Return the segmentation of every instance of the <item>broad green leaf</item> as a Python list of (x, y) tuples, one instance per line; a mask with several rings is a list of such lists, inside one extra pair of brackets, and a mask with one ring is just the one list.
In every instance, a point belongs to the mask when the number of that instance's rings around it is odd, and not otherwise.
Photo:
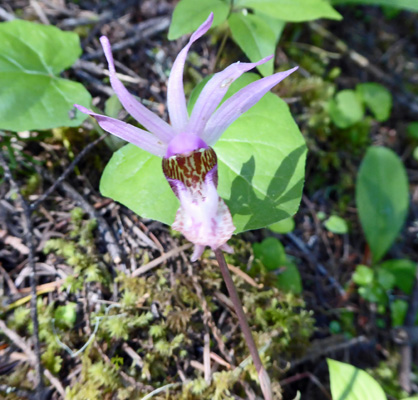
[[(242, 13), (232, 13), (228, 20), (233, 39), (240, 47), (251, 61), (255, 62), (270, 55), (274, 54), (277, 41), (277, 36), (273, 30), (265, 21), (266, 20), (254, 14)], [(257, 67), (257, 68), (263, 76), (267, 76), (273, 74), (273, 59)], [(279, 22), (284, 25), (282, 21)]]
[(182, 36), (182, 35), (190, 33), (196, 30), (208, 17), (211, 12), (215, 13), (212, 28), (220, 24), (226, 20), (229, 10), (229, 2), (222, 0), (180, 0), (173, 13), (172, 21), (169, 28), (168, 37), (169, 40), (174, 40)]
[(386, 6), (413, 11), (418, 12), (418, 2), (415, 0), (331, 0), (332, 5), (348, 4), (375, 5)]
[(362, 227), (365, 233), (367, 241), (373, 254), (373, 262), (379, 261), (390, 248), (403, 226), (407, 215), (409, 204), (409, 195), (407, 175), (404, 166), (399, 158), (392, 150), (382, 147), (370, 147), (363, 160), (358, 174), (356, 186), (356, 202)]
[(271, 271), (277, 270), (281, 267), (285, 266), (287, 260), (284, 248), (281, 242), (275, 238), (271, 237), (265, 239), (260, 243), (253, 243), (253, 249), (255, 258), (259, 259), (266, 268)]
[(361, 121), (364, 115), (364, 109), (362, 104), (359, 99), (357, 94), (352, 90), (343, 90), (338, 92), (334, 99), (330, 100), (328, 110), (331, 118), (334, 123), (340, 128), (344, 129), (349, 127)]
[(255, 0), (235, 0), (235, 8), (250, 8), (264, 13), (272, 17), (286, 21), (293, 22), (298, 22), (314, 20), (320, 18), (326, 18), (330, 19), (341, 20), (342, 16), (331, 6), (327, 0)]
[(298, 294), (302, 293), (302, 286), (301, 277), (299, 271), (297, 267), (294, 263), (287, 261), (284, 265), (283, 270), (278, 274), (276, 283), (276, 287), (281, 290)]
[(295, 224), (293, 218), (287, 218), (266, 227), (270, 230), (276, 233), (285, 234), (290, 232), (294, 230)]
[(361, 286), (365, 286), (369, 285), (373, 282), (374, 278), (374, 273), (373, 269), (367, 266), (363, 265), (358, 265), (352, 277), (353, 281), (358, 285)]
[(330, 375), (330, 382), (332, 398), (334, 400), (364, 400), (368, 399), (379, 400), (387, 400), (383, 390), (376, 380), (369, 375), (368, 373), (349, 364), (344, 363), (329, 359), (327, 359)]
[(356, 85), (356, 90), (359, 94), (368, 108), (369, 108), (377, 120), (381, 122), (386, 121), (390, 116), (392, 105), (392, 96), (390, 92), (383, 86), (377, 83), (364, 83)]
[(334, 215), (331, 215), (324, 223), (325, 227), (331, 232), (335, 233), (336, 234), (344, 234), (348, 233), (348, 227), (346, 221), (342, 218), (338, 216)]
[(400, 289), (406, 294), (410, 294), (411, 293), (415, 277), (417, 267), (416, 263), (410, 260), (406, 259), (391, 259), (393, 260), (388, 260), (379, 265), (379, 268), (388, 272), (394, 277), (394, 285)]
[[(214, 147), (218, 156), (219, 172), (219, 182), (218, 191), (230, 209), (237, 232), (261, 228), (292, 216), (298, 209), (303, 185), (306, 148), (303, 137), (293, 119), (285, 102), (272, 93), (268, 93), (252, 108), (231, 125)], [(113, 155), (102, 176), (100, 188), (103, 195), (110, 197), (122, 203), (143, 217), (157, 220), (170, 225), (173, 221), (179, 204), (163, 175), (161, 167), (161, 159), (151, 155), (131, 145), (127, 145)], [(245, 74), (231, 85), (226, 97), (230, 96), (241, 88), (258, 79), (256, 74)]]
[(113, 154), (112, 158), (106, 166), (100, 181), (100, 190), (103, 195), (111, 198), (123, 204), (144, 218), (148, 218), (158, 220), (167, 224), (171, 225), (173, 221), (177, 210), (179, 206), (179, 202), (172, 191), (162, 172), (162, 159), (151, 154), (129, 143)]
[(64, 32), (55, 27), (42, 25), (31, 22), (19, 20), (0, 23), (0, 129), (18, 131), (40, 129), (47, 129), (63, 126), (78, 126), (87, 116), (79, 112), (73, 114), (73, 104), (78, 103), (89, 108), (91, 101), (91, 96), (80, 83), (70, 81), (59, 77), (59, 73), (73, 64), (81, 53), (81, 49), (78, 35), (70, 32)]

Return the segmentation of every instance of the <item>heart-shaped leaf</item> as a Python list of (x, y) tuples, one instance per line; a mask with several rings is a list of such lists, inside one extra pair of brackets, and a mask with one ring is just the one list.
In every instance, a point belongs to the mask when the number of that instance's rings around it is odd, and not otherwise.
[(68, 32), (64, 32), (53, 26), (47, 26), (20, 20), (0, 23), (0, 129), (16, 131), (39, 129), (48, 129), (61, 126), (78, 126), (87, 117), (83, 113), (72, 113), (73, 104), (77, 103), (88, 107), (91, 102), (91, 97), (84, 87), (79, 83), (60, 78), (58, 74), (64, 69), (72, 65), (81, 53), (78, 34)]
[(344, 129), (349, 127), (361, 121), (364, 115), (364, 107), (358, 96), (355, 91), (346, 89), (338, 92), (334, 99), (331, 99), (328, 105), (328, 110), (331, 118), (334, 123), (340, 128)]
[[(214, 148), (218, 156), (219, 170), (219, 180), (218, 191), (230, 209), (236, 229), (236, 233), (247, 230), (261, 228), (293, 215), (299, 206), (304, 179), (304, 171), (306, 152), (305, 142), (289, 111), (287, 104), (272, 93), (268, 93), (253, 107), (232, 124), (225, 132)], [(143, 217), (157, 220), (169, 224), (173, 222), (179, 202), (172, 192), (162, 172), (161, 160), (132, 145), (127, 145), (114, 154), (106, 167), (102, 176), (100, 188), (102, 194), (122, 203)], [(245, 74), (231, 85), (226, 97), (230, 96), (237, 91), (257, 79), (256, 74)]]
[(392, 96), (389, 90), (383, 86), (377, 83), (369, 82), (368, 83), (364, 83), (356, 85), (356, 91), (360, 96), (363, 100), (366, 105), (370, 110), (378, 121), (382, 122), (387, 120), (390, 116), (392, 105)]

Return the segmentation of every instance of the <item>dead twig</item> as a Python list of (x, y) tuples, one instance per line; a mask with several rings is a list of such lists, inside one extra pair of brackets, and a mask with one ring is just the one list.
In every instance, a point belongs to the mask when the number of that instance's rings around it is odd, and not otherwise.
[(104, 134), (92, 142), (87, 145), (74, 159), (66, 168), (64, 171), (45, 192), (34, 202), (30, 206), (30, 210), (32, 211), (38, 208), (41, 203), (44, 202), (47, 197), (56, 190), (59, 185), (63, 182), (74, 169), (75, 167), (85, 155), (91, 151), (95, 146), (106, 138), (110, 134)]
[[(0, 330), (18, 347), (24, 352), (27, 357), (29, 362), (37, 368), (38, 361), (38, 357), (32, 350), (28, 344), (15, 332), (7, 327), (6, 323), (0, 319)], [(61, 396), (65, 400), (65, 391), (60, 381), (47, 369), (43, 369), (43, 373), (50, 382)], [(37, 398), (40, 400), (44, 400), (43, 393), (43, 389), (40, 393), (38, 389), (37, 394)]]
[(36, 373), (36, 396), (38, 400), (42, 400), (43, 392), (43, 385), (42, 378), (43, 370), (41, 362), (41, 352), (39, 334), (39, 326), (37, 308), (36, 270), (33, 231), (30, 207), (23, 196), (17, 183), (14, 179), (8, 164), (3, 156), (2, 152), (0, 152), (0, 163), (3, 168), (5, 178), (10, 184), (12, 188), (16, 193), (19, 199), (23, 211), (22, 215), (25, 241), (29, 251), (28, 258), (28, 262), (31, 269), (30, 279), (31, 289), (31, 314), (33, 325), (34, 349), (35, 356), (34, 360)]
[(305, 255), (311, 263), (318, 271), (322, 276), (326, 277), (332, 286), (333, 285), (342, 298), (346, 295), (346, 292), (340, 284), (331, 276), (329, 274), (327, 270), (323, 265), (318, 262), (316, 258), (309, 250), (302, 240), (292, 233), (285, 234)]
[(416, 115), (418, 112), (418, 103), (414, 95), (408, 92), (402, 84), (400, 84), (399, 79), (394, 78), (392, 74), (387, 74), (378, 67), (373, 64), (364, 56), (354, 50), (332, 33), (316, 22), (309, 23), (310, 28), (321, 36), (333, 42), (335, 46), (341, 53), (346, 55), (356, 64), (360, 67), (365, 69), (370, 73), (387, 84), (392, 87), (392, 89), (398, 92), (393, 98), (407, 108), (412, 114)]
[[(136, 27), (136, 31), (133, 37), (123, 40), (117, 43), (112, 45), (112, 51), (115, 55), (115, 53), (124, 49), (129, 48), (135, 46), (139, 42), (147, 38), (149, 38), (167, 29), (170, 23), (170, 17), (159, 17), (155, 18), (139, 23)], [(81, 59), (87, 60), (91, 60), (99, 58), (104, 54), (102, 48), (92, 53), (85, 54)]]
[(188, 249), (192, 247), (192, 244), (188, 243), (184, 245), (173, 249), (164, 254), (150, 262), (140, 267), (132, 272), (131, 277), (135, 277), (139, 276), (160, 265), (169, 259), (176, 256), (183, 251)]

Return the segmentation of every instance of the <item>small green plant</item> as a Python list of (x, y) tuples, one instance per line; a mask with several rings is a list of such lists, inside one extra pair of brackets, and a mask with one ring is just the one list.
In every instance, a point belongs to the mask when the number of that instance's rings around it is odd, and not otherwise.
[[(214, 14), (214, 20), (213, 27), (225, 24), (229, 26), (233, 39), (251, 61), (255, 62), (274, 53), (282, 32), (287, 22), (295, 22), (308, 21), (320, 18), (341, 19), (341, 15), (325, 0), (294, 0), (290, 2), (283, 0), (269, 0), (265, 1), (249, 0), (198, 0), (181, 0), (177, 5), (174, 12), (168, 35), (169, 39), (173, 40), (196, 29), (206, 18), (211, 10)], [(273, 60), (257, 68), (264, 77), (273, 73)]]
[(398, 299), (392, 295), (394, 289), (400, 290), (405, 294), (410, 294), (415, 276), (416, 264), (408, 260), (397, 259), (381, 262), (382, 258), (388, 251), (399, 234), (405, 222), (409, 206), (409, 192), (406, 171), (399, 157), (389, 149), (381, 147), (372, 147), (368, 150), (359, 170), (356, 187), (356, 201), (360, 219), (366, 238), (372, 254), (372, 266), (358, 265), (352, 279), (359, 287), (359, 293), (365, 300), (378, 304), (378, 311), (382, 314), (390, 307), (393, 326), (398, 326), (402, 324), (406, 313), (407, 303), (402, 299)]
[(302, 292), (302, 287), (301, 278), (297, 266), (292, 258), (285, 253), (285, 249), (280, 241), (273, 237), (265, 239), (260, 243), (253, 243), (253, 249), (256, 263), (261, 264), (266, 270), (278, 275), (275, 281), (275, 286), (281, 290), (288, 291), (298, 294)]

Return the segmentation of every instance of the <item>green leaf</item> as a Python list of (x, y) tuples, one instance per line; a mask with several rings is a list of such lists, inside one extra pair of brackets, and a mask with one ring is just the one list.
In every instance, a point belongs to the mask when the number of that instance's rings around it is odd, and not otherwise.
[(374, 278), (374, 271), (370, 267), (363, 265), (358, 265), (352, 277), (353, 280), (357, 285), (362, 286), (367, 286), (371, 284), (373, 282)]
[(294, 230), (295, 224), (293, 218), (287, 218), (268, 226), (267, 228), (272, 231), (276, 233), (285, 234), (290, 232)]
[(302, 286), (301, 277), (299, 271), (297, 267), (294, 263), (290, 262), (286, 262), (284, 266), (284, 270), (280, 272), (277, 277), (276, 286), (279, 289), (287, 292), (291, 292), (299, 295), (302, 291)]
[(113, 154), (112, 158), (106, 166), (100, 181), (100, 190), (103, 195), (111, 198), (123, 204), (138, 214), (145, 218), (155, 219), (170, 225), (174, 220), (175, 215), (179, 205), (179, 201), (174, 195), (162, 172), (162, 162), (161, 158), (155, 156), (133, 145), (130, 144), (123, 147)]
[(272, 17), (286, 21), (294, 22), (298, 22), (314, 20), (320, 18), (326, 18), (338, 20), (342, 20), (342, 16), (331, 6), (327, 0), (255, 0), (237, 0), (235, 3), (235, 8), (250, 8), (264, 13)]
[(390, 116), (392, 105), (392, 96), (390, 92), (383, 86), (377, 83), (363, 83), (356, 86), (356, 90), (366, 105), (371, 111), (377, 120), (381, 122), (386, 121)]
[(367, 399), (380, 400), (387, 400), (383, 390), (376, 380), (369, 375), (368, 373), (349, 364), (344, 363), (329, 359), (327, 361), (330, 373), (330, 380), (331, 392), (333, 400), (363, 400)]
[(412, 122), (408, 124), (407, 128), (407, 132), (408, 138), (415, 140), (418, 140), (418, 122)]
[(254, 10), (254, 14), (252, 15), (255, 15), (261, 18), (271, 29), (276, 39), (275, 46), (279, 41), (283, 31), (286, 24), (286, 22), (280, 19), (278, 19), (267, 14), (259, 11), (258, 10)]
[(363, 105), (359, 100), (358, 95), (352, 90), (343, 90), (338, 92), (334, 99), (331, 99), (328, 106), (328, 110), (331, 118), (334, 123), (340, 128), (344, 129), (349, 127), (359, 122), (363, 119), (364, 113)]
[(409, 303), (404, 300), (400, 299), (396, 299), (390, 304), (391, 316), (392, 326), (393, 328), (402, 326), (404, 323), (408, 308), (408, 304)]
[(332, 5), (348, 4), (375, 5), (386, 6), (418, 12), (418, 2), (415, 0), (331, 0)]
[[(233, 39), (237, 43), (247, 56), (252, 63), (270, 55), (274, 54), (277, 41), (277, 36), (271, 27), (266, 23), (265, 19), (253, 14), (243, 13), (232, 13), (228, 20)], [(263, 76), (267, 76), (273, 74), (273, 59), (257, 67), (257, 68)], [(284, 27), (284, 21), (279, 21), (283, 25)]]
[(104, 111), (105, 115), (106, 115), (113, 118), (117, 118), (119, 113), (122, 109), (123, 108), (121, 103), (119, 99), (116, 94), (114, 94), (106, 100), (105, 105)]
[(39, 129), (47, 129), (63, 126), (78, 126), (87, 116), (79, 112), (73, 113), (73, 104), (77, 103), (89, 107), (91, 102), (91, 96), (80, 83), (70, 81), (59, 77), (59, 73), (73, 64), (81, 53), (81, 49), (78, 35), (70, 32), (64, 32), (53, 26), (47, 26), (21, 20), (0, 23), (0, 129), (19, 131)]
[[(303, 137), (293, 119), (285, 102), (272, 93), (268, 93), (254, 106), (229, 127), (214, 147), (218, 156), (219, 178), (218, 192), (230, 209), (237, 232), (261, 228), (291, 216), (298, 210), (304, 179), (304, 171), (306, 148)], [(173, 222), (179, 202), (172, 192), (162, 172), (161, 159), (146, 152), (132, 145), (127, 145), (114, 154), (106, 167), (101, 180), (100, 189), (103, 195), (120, 202), (141, 216), (169, 224)], [(245, 74), (231, 85), (226, 98), (258, 78), (256, 74)]]
[(377, 270), (377, 281), (384, 290), (392, 290), (396, 281), (394, 275), (388, 271), (381, 268)]
[(168, 37), (169, 40), (174, 40), (182, 36), (182, 35), (190, 33), (196, 30), (208, 17), (212, 11), (214, 14), (214, 20), (212, 26), (212, 28), (217, 26), (226, 20), (229, 10), (229, 2), (222, 0), (180, 0), (173, 13), (172, 21), (169, 28)]
[(271, 271), (276, 270), (281, 267), (285, 266), (286, 262), (287, 262), (286, 255), (284, 248), (280, 241), (275, 238), (271, 237), (264, 240), (260, 243), (253, 243), (253, 249), (255, 258), (259, 259), (266, 268)]
[(391, 260), (388, 260), (380, 264), (379, 268), (388, 272), (391, 273), (395, 280), (394, 285), (403, 291), (404, 293), (409, 295), (412, 291), (413, 284), (415, 279), (416, 270), (417, 266), (415, 262), (407, 259), (395, 259)]
[(374, 262), (379, 261), (389, 249), (403, 227), (407, 215), (409, 204), (409, 191), (406, 171), (400, 159), (392, 150), (382, 147), (370, 147), (367, 152), (361, 164), (356, 183), (356, 202), (361, 224), (372, 252)]
[(348, 227), (346, 221), (342, 218), (338, 216), (334, 215), (331, 215), (324, 223), (325, 227), (331, 232), (337, 234), (344, 234), (348, 233)]

